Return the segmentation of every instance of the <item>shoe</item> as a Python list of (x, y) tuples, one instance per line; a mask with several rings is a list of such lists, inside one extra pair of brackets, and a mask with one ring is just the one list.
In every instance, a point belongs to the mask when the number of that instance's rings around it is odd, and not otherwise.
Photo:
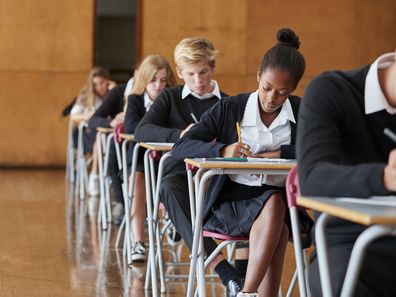
[(239, 294), (238, 293), (242, 291), (243, 285), (241, 281), (242, 280), (236, 279), (231, 279), (227, 284), (227, 292), (226, 296), (229, 297), (235, 297)]
[(140, 241), (136, 241), (138, 242), (135, 242), (133, 247), (132, 250), (131, 258), (132, 262), (142, 262), (146, 260), (146, 256), (145, 254), (146, 250), (144, 242)]
[(100, 194), (100, 190), (99, 177), (97, 174), (91, 174), (89, 175), (88, 184), (88, 192), (90, 196), (97, 196)]
[(113, 207), (112, 212), (112, 220), (114, 224), (119, 225), (120, 225), (124, 217), (125, 212), (124, 211), (124, 207), (122, 203), (118, 202), (117, 201)]
[(172, 223), (167, 230), (167, 241), (171, 246), (175, 246), (179, 244), (181, 241), (181, 237), (179, 233), (177, 231), (174, 225)]
[(258, 294), (256, 293), (252, 293), (240, 292), (235, 296), (238, 297), (258, 297)]

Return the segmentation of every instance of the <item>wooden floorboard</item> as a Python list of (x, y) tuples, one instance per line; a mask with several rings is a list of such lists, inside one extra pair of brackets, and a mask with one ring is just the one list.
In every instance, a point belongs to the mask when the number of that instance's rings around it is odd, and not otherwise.
[[(144, 291), (145, 264), (137, 265), (129, 269), (125, 267), (121, 249), (114, 249), (117, 227), (113, 226), (106, 232), (98, 231), (96, 215), (97, 200), (93, 198), (79, 200), (70, 195), (70, 188), (65, 181), (64, 170), (2, 170), (0, 174), (0, 236), (1, 240), (0, 257), (0, 297), (23, 296), (36, 297), (59, 296), (104, 296), (151, 296), (150, 291)], [(282, 287), (287, 288), (295, 267), (292, 247), (289, 246), (286, 257)], [(164, 296), (185, 296), (186, 280), (168, 282), (168, 292)], [(225, 292), (219, 280), (215, 279), (207, 287), (207, 296), (224, 296)], [(178, 254), (182, 261), (188, 261), (188, 251), (183, 247), (179, 252), (176, 248), (164, 253), (170, 259), (171, 253)], [(187, 271), (188, 267), (167, 272)], [(299, 296), (297, 292), (292, 296)]]

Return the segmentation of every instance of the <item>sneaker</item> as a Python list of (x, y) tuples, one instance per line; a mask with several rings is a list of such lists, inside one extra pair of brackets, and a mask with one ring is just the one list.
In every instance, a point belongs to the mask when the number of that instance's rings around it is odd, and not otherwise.
[(124, 211), (124, 207), (122, 203), (118, 202), (117, 201), (113, 207), (112, 212), (112, 220), (114, 224), (119, 225), (120, 225), (124, 217), (125, 212)]
[(240, 297), (258, 297), (258, 294), (256, 293), (250, 293), (240, 292), (235, 296)]
[(96, 174), (91, 174), (89, 175), (88, 186), (88, 192), (90, 196), (98, 196), (100, 192), (99, 176)]
[(226, 290), (226, 296), (229, 297), (235, 297), (239, 296), (240, 292), (242, 291), (243, 285), (241, 280), (237, 279), (232, 279), (227, 283)]
[(177, 231), (174, 225), (172, 224), (168, 227), (167, 232), (167, 241), (171, 246), (175, 246), (179, 244), (181, 241), (181, 237), (179, 233)]
[(138, 241), (134, 243), (132, 250), (131, 258), (132, 262), (142, 262), (146, 260), (145, 250), (146, 252), (146, 250), (144, 242), (140, 241)]

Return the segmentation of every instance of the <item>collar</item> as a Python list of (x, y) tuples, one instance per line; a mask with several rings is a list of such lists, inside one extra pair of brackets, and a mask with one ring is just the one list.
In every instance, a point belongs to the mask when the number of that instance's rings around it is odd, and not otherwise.
[(153, 103), (153, 102), (150, 98), (147, 92), (145, 92), (144, 95), (144, 106), (146, 110), (147, 111), (148, 111)]
[(184, 84), (184, 86), (182, 92), (182, 99), (184, 99), (190, 94), (197, 98), (202, 100), (206, 99), (211, 98), (214, 96), (219, 97), (217, 98), (221, 99), (221, 95), (217, 81), (213, 80), (212, 79), (210, 83), (212, 87), (214, 87), (212, 92), (211, 93), (207, 93), (201, 96), (191, 91), (187, 84)]
[(395, 62), (395, 52), (382, 55), (371, 65), (365, 80), (365, 92), (364, 96), (365, 104), (365, 114), (369, 114), (377, 112), (385, 109), (388, 113), (392, 114), (396, 114), (396, 108), (391, 107), (385, 97), (380, 86), (378, 75), (378, 70), (383, 69), (388, 67)]
[[(260, 120), (261, 121), (259, 113), (258, 102), (258, 90), (252, 93), (251, 93), (248, 99), (245, 109), (243, 118), (240, 126), (258, 126), (259, 122), (257, 121)], [(296, 123), (292, 108), (289, 99), (286, 99), (282, 106), (279, 114), (276, 118), (274, 122), (278, 121), (277, 125), (281, 125), (289, 121)]]

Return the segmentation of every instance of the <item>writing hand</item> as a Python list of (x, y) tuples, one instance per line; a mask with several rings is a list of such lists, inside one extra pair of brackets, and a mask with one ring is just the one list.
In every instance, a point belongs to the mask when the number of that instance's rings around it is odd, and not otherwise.
[(234, 143), (223, 148), (220, 152), (221, 157), (228, 158), (241, 158), (250, 157), (252, 156), (252, 152), (250, 151), (250, 147), (248, 144), (237, 142)]

